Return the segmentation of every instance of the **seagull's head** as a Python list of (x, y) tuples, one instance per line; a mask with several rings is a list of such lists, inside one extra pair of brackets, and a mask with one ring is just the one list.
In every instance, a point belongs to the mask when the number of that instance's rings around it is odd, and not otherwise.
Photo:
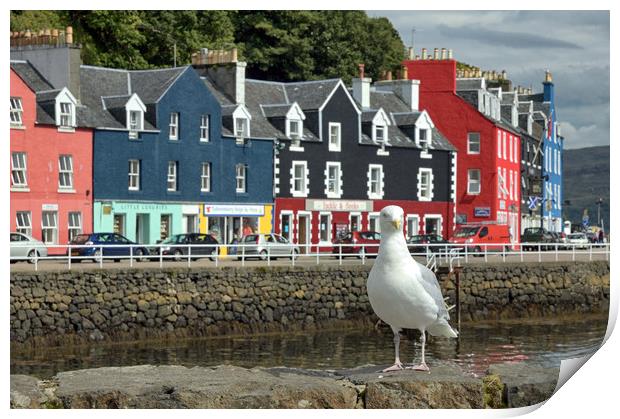
[(380, 224), (382, 233), (395, 232), (402, 232), (404, 212), (401, 207), (392, 205), (383, 208), (380, 213)]

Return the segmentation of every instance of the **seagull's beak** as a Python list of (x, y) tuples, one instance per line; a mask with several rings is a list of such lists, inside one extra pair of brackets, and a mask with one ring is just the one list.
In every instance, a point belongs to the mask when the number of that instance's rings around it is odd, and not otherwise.
[(400, 230), (401, 226), (401, 221), (399, 220), (396, 220), (392, 221), (392, 223), (396, 230)]

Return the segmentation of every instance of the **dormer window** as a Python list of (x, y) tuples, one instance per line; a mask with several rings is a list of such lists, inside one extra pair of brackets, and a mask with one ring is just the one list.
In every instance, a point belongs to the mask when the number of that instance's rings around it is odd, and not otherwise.
[(139, 97), (134, 93), (128, 100), (125, 105), (126, 117), (126, 124), (129, 131), (129, 139), (137, 139), (140, 131), (144, 130), (144, 116), (146, 109), (146, 107)]
[(298, 120), (289, 120), (288, 123), (289, 137), (292, 139), (300, 139), (302, 135), (302, 122)]
[(143, 116), (142, 112), (138, 111), (129, 111), (129, 134), (130, 138), (138, 138), (138, 132), (143, 129)]
[(73, 115), (73, 105), (68, 102), (60, 102), (60, 112), (59, 117), (60, 123), (60, 127), (67, 128), (72, 127)]
[(425, 150), (429, 149), (430, 139), (430, 130), (426, 129), (420, 129), (418, 132), (418, 140), (420, 147), (421, 147)]
[(387, 141), (387, 127), (383, 126), (375, 126), (375, 140), (377, 144), (381, 144), (383, 149), (384, 148)]
[(235, 118), (235, 137), (238, 138), (247, 138), (249, 135), (249, 123), (247, 119), (245, 118)]

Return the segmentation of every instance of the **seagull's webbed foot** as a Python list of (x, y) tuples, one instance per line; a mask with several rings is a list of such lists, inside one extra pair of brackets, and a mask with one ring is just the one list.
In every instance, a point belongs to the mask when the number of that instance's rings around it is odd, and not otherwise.
[(422, 363), (418, 365), (409, 366), (405, 368), (408, 369), (410, 369), (414, 371), (417, 371), (430, 372), (430, 368), (425, 364), (427, 363)]
[(403, 363), (398, 362), (396, 363), (390, 367), (383, 369), (382, 372), (393, 372), (401, 370), (405, 369), (404, 368), (402, 364)]

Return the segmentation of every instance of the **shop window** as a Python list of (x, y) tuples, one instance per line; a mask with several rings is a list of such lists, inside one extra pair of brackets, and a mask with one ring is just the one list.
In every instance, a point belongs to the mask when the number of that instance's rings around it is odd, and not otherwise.
[(68, 212), (68, 239), (70, 242), (73, 238), (82, 233), (82, 220), (80, 212)]
[(331, 214), (320, 214), (319, 221), (320, 225), (319, 226), (319, 237), (321, 242), (331, 242)]

